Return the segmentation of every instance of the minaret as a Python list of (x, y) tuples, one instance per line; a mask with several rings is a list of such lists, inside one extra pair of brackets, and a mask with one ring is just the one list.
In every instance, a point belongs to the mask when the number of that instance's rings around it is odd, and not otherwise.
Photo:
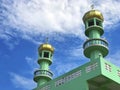
[(38, 49), (39, 58), (38, 59), (38, 64), (40, 65), (40, 69), (36, 70), (34, 73), (34, 80), (37, 84), (37, 88), (38, 87), (42, 85), (51, 80), (53, 75), (51, 71), (50, 72), (49, 67), (52, 63), (52, 58), (54, 50), (54, 48), (49, 44), (48, 43), (48, 38), (46, 42), (47, 43), (45, 43), (41, 45), (40, 46)]
[(102, 36), (104, 32), (102, 22), (103, 24), (104, 19), (102, 13), (100, 11), (96, 10), (94, 10), (93, 4), (92, 6), (92, 10), (91, 10), (86, 13), (85, 14), (83, 17), (83, 21), (85, 25), (85, 34), (88, 38), (85, 42), (83, 46), (84, 50), (84, 55), (89, 58), (91, 59), (89, 60), (95, 60), (99, 58), (99, 57), (103, 58), (104, 57), (108, 54), (109, 50), (108, 49), (108, 44), (106, 40), (100, 37)]

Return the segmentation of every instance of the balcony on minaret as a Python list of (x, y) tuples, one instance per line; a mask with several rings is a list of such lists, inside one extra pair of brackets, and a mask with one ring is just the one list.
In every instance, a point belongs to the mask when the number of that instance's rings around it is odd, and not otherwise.
[(91, 51), (96, 50), (98, 50), (102, 52), (104, 58), (108, 53), (108, 44), (106, 40), (99, 38), (95, 38), (93, 39), (89, 39), (85, 42), (83, 46), (84, 50), (84, 53), (86, 57), (90, 58), (90, 55)]
[(48, 81), (51, 80), (53, 75), (51, 71), (47, 70), (43, 70), (39, 69), (40, 70), (36, 70), (34, 73), (34, 79), (36, 82), (41, 78), (46, 78)]

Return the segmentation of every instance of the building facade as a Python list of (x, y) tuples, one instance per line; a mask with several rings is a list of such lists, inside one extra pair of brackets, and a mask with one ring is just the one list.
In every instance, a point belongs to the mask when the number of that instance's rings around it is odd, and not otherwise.
[(100, 11), (91, 9), (93, 10), (88, 11), (83, 17), (83, 21), (85, 25), (85, 35), (87, 36), (87, 40), (85, 41), (83, 45), (84, 51), (84, 55), (91, 60), (87, 63), (65, 74), (59, 77), (52, 80), (52, 73), (49, 69), (49, 65), (53, 64), (52, 63), (52, 58), (54, 50), (54, 49), (50, 44), (46, 43), (41, 45), (38, 50), (39, 54), (38, 64), (40, 65), (40, 69), (36, 70), (34, 73), (34, 80), (37, 84), (37, 87), (33, 90), (120, 90), (120, 68), (116, 66), (104, 59), (105, 55), (106, 57), (109, 51), (107, 41), (100, 37), (104, 34), (103, 23), (104, 19), (102, 14)]

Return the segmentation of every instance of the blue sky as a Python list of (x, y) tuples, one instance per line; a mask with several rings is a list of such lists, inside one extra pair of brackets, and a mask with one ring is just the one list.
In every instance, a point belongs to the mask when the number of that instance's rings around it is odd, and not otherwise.
[(84, 13), (90, 10), (90, 5), (94, 4), (96, 9), (100, 10), (103, 13), (104, 17), (104, 28), (105, 32), (103, 37), (107, 39), (109, 43), (109, 51), (110, 49), (109, 55), (105, 59), (120, 67), (120, 34), (119, 36), (120, 30), (119, 32), (120, 24), (120, 1), (118, 0), (106, 0), (102, 1), (94, 0), (58, 0), (0, 0), (0, 75), (0, 89), (3, 90), (30, 90), (36, 86), (35, 82), (33, 80), (33, 72), (39, 67), (37, 63), (38, 54), (37, 49), (41, 43), (44, 43), (46, 37), (49, 37), (49, 43), (53, 45), (55, 49), (55, 51), (53, 59), (53, 63), (50, 67), (54, 74), (54, 78), (60, 75), (89, 61), (90, 60), (85, 57), (84, 58), (82, 46), (86, 38), (84, 34), (84, 25), (82, 21), (82, 16), (83, 18)]

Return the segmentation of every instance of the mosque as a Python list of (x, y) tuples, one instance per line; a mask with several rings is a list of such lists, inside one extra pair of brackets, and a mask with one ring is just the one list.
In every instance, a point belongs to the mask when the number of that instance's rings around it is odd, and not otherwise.
[(104, 18), (101, 12), (93, 9), (89, 11), (85, 13), (85, 14), (83, 17), (83, 21), (85, 25), (85, 35), (87, 36), (87, 40), (85, 41), (83, 45), (84, 53), (85, 56), (90, 59), (90, 62), (89, 62), (70, 71), (69, 72), (54, 79), (52, 79), (53, 74), (50, 70), (49, 67), (52, 63), (52, 59), (54, 50), (53, 46), (47, 43), (42, 44), (38, 49), (39, 58), (38, 59), (38, 63), (40, 66), (40, 68), (34, 72), (34, 80), (37, 84), (37, 87), (32, 90), (120, 90), (120, 68), (116, 66), (104, 59), (105, 55), (106, 57), (109, 51), (107, 41), (100, 36), (102, 36), (104, 32), (103, 28), (103, 24)]

